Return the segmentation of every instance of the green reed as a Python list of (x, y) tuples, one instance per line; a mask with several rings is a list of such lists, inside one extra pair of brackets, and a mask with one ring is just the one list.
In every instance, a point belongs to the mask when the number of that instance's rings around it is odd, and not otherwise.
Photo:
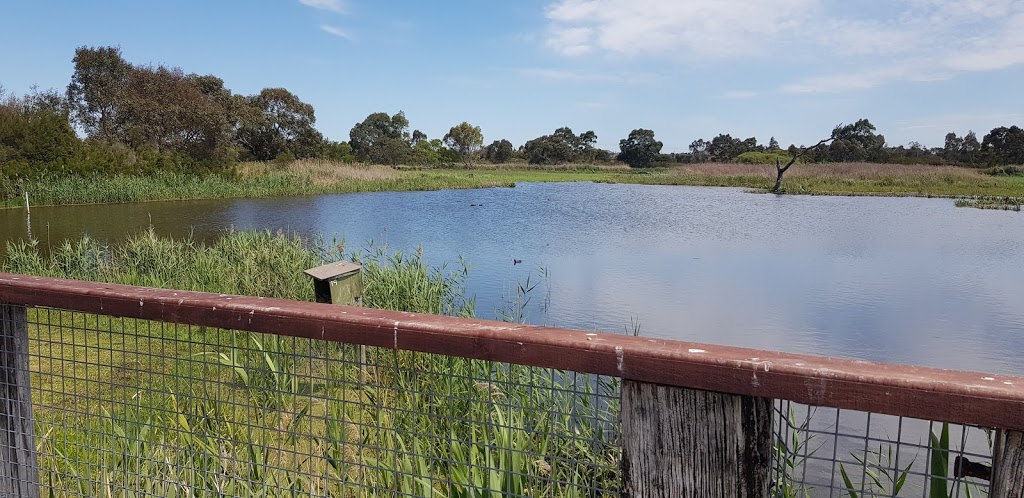
[[(352, 496), (408, 494), (445, 497), (550, 496), (580, 496), (582, 488), (616, 489), (618, 454), (614, 430), (594, 420), (615, 420), (617, 380), (597, 380), (567, 372), (382, 348), (367, 348), (367, 367), (360, 368), (354, 346), (268, 335), (32, 309), (31, 352), (42, 485), (54, 496)], [(148, 286), (312, 301), (312, 286), (301, 270), (346, 257), (363, 263), (365, 306), (472, 317), (474, 304), (464, 288), (469, 265), (462, 261), (455, 270), (425, 264), (420, 250), (406, 254), (375, 246), (348, 254), (339, 241), (311, 240), (269, 232), (230, 232), (211, 244), (160, 237), (149, 229), (113, 246), (88, 238), (63, 243), (44, 258), (33, 241), (9, 245), (3, 271)]]

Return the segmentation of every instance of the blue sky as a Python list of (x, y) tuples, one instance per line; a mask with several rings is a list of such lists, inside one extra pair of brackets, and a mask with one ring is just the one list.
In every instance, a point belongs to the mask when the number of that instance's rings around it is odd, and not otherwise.
[(404, 110), (412, 125), (436, 139), (464, 119), (482, 128), (486, 142), (506, 138), (517, 145), (562, 126), (595, 131), (601, 147), (612, 149), (635, 127), (652, 128), (668, 151), (685, 151), (692, 140), (727, 133), (740, 138), (755, 136), (764, 144), (773, 135), (783, 144), (810, 144), (826, 136), (834, 125), (867, 117), (893, 146), (913, 141), (940, 147), (946, 131), (985, 133), (995, 126), (1024, 125), (1024, 0), (543, 0), (438, 2), (345, 0), (213, 1), (36, 1), (5, 4), (0, 41), (0, 82), (10, 93), (25, 93), (33, 83), (42, 88), (65, 88), (70, 78), (75, 47), (118, 45), (130, 63), (179, 66), (187, 72), (218, 75), (235, 93), (254, 94), (264, 87), (284, 86), (315, 106), (318, 129), (334, 140), (347, 140), (351, 126), (373, 112)]

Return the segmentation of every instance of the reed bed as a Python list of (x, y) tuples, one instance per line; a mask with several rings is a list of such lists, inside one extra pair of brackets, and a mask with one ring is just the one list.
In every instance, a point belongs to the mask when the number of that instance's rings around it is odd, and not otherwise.
[[(732, 163), (724, 164), (711, 163), (675, 165), (666, 168), (632, 169), (620, 164), (575, 164), (538, 166), (515, 163), (497, 165), (479, 164), (470, 169), (399, 167), (353, 164), (320, 160), (301, 160), (288, 163), (240, 163), (233, 176), (199, 176), (165, 173), (142, 177), (48, 177), (23, 181), (19, 188), (28, 191), (33, 204), (123, 203), (156, 200), (182, 200), (224, 198), (252, 198), (333, 193), (511, 187), (518, 182), (590, 182), (737, 187), (767, 191), (775, 180), (774, 166)], [(1024, 197), (1024, 176), (989, 176), (977, 169), (949, 166), (908, 165), (866, 163), (798, 164), (787, 172), (783, 184), (783, 193), (821, 195), (940, 196), (949, 197)], [(25, 199), (19, 194), (0, 200), (0, 207), (22, 206)]]
[(368, 164), (352, 164), (320, 159), (300, 159), (289, 163), (283, 167), (275, 162), (244, 162), (237, 165), (236, 170), (241, 178), (251, 178), (278, 172), (285, 172), (296, 177), (305, 183), (310, 183), (316, 185), (330, 185), (350, 181), (387, 181), (399, 179), (403, 175), (399, 171), (389, 166)]
[[(961, 167), (864, 163), (798, 164), (785, 173), (783, 188), (784, 193), (819, 195), (942, 196), (948, 197), (971, 196), (1024, 196), (1024, 177), (997, 177), (983, 174), (979, 170)], [(776, 173), (775, 167), (770, 165), (728, 164), (705, 163), (677, 166), (645, 175), (619, 176), (612, 181), (653, 184), (742, 187), (766, 191), (773, 185)]]
[(482, 162), (473, 164), (472, 169), (479, 171), (536, 171), (559, 172), (611, 172), (626, 173), (632, 170), (627, 164), (617, 162), (601, 163), (572, 163), (550, 164), (539, 165), (522, 162), (515, 162), (495, 164)]
[[(506, 178), (440, 171), (399, 171), (386, 166), (364, 166), (322, 161), (298, 161), (292, 165), (279, 168), (273, 164), (242, 163), (234, 176), (206, 175), (198, 176), (166, 172), (145, 176), (53, 176), (22, 180), (18, 188), (29, 193), (31, 205), (64, 205), (98, 203), (122, 203), (161, 200), (187, 200), (225, 198), (256, 198), (334, 193), (429, 190), (496, 187), (509, 187), (515, 184)], [(19, 194), (0, 200), (0, 207), (24, 206), (24, 198)]]
[[(436, 496), (440, 497), (581, 496), (580, 488), (616, 490), (618, 450), (607, 426), (580, 421), (614, 419), (616, 403), (581, 403), (592, 389), (614, 394), (619, 386), (614, 379), (594, 385), (563, 372), (459, 358), (368, 348), (366, 364), (374, 366), (362, 381), (352, 346), (264, 335), (32, 309), (30, 315), (30, 351), (34, 384), (42, 484), (55, 496)], [(301, 270), (345, 257), (363, 264), (365, 306), (426, 313), (473, 316), (474, 302), (465, 292), (466, 265), (431, 267), (423, 263), (421, 250), (406, 254), (378, 246), (347, 253), (339, 240), (303, 239), (278, 232), (229, 232), (209, 245), (186, 239), (163, 238), (148, 229), (113, 247), (89, 238), (66, 242), (44, 258), (32, 241), (10, 244), (3, 271), (139, 285), (308, 300), (313, 299), (312, 286)], [(606, 441), (597, 446), (580, 441)]]
[[(975, 180), (991, 178), (976, 169), (950, 166), (913, 165), (868, 163), (861, 163), (795, 164), (786, 174), (786, 178), (828, 178), (866, 180), (893, 177), (950, 176)], [(762, 177), (774, 181), (777, 169), (772, 165), (762, 165), (731, 163), (703, 163), (676, 166), (668, 169), (669, 175), (719, 176)]]

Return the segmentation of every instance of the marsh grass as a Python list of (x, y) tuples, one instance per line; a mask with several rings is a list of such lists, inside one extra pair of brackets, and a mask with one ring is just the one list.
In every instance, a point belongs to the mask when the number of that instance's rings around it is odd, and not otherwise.
[(997, 210), (1016, 211), (1021, 211), (1021, 205), (1024, 204), (1024, 198), (1004, 196), (1005, 197), (985, 197), (963, 198), (957, 199), (955, 203), (957, 207), (971, 207), (981, 209)]
[(251, 178), (276, 173), (284, 172), (296, 177), (302, 182), (317, 185), (329, 185), (352, 181), (389, 181), (398, 179), (402, 176), (401, 172), (391, 167), (383, 165), (341, 163), (322, 159), (300, 159), (281, 167), (276, 163), (268, 162), (249, 162), (239, 163), (236, 167), (237, 174), (243, 178)]
[[(998, 177), (984, 174), (976, 169), (948, 166), (908, 165), (868, 163), (838, 163), (834, 164), (797, 164), (787, 172), (783, 184), (784, 193), (820, 195), (859, 195), (958, 196), (978, 195), (991, 196), (1024, 196), (1024, 179), (1017, 177)], [(652, 184), (742, 187), (765, 191), (771, 188), (776, 174), (774, 165), (716, 164), (707, 163), (675, 166), (671, 168), (651, 171), (648, 175), (617, 176), (611, 181)]]
[[(162, 200), (188, 200), (222, 198), (261, 198), (266, 197), (361, 192), (426, 190), (496, 187), (509, 187), (514, 183), (506, 179), (445, 171), (401, 171), (385, 166), (366, 166), (332, 162), (303, 160), (281, 167), (273, 163), (241, 163), (235, 175), (189, 175), (165, 172), (146, 176), (71, 176), (57, 175), (21, 180), (18, 189), (29, 192), (32, 205), (61, 205), (99, 203), (120, 203)], [(24, 206), (24, 199), (20, 195), (0, 200), (0, 207)]]
[[(433, 168), (353, 164), (312, 159), (281, 163), (238, 163), (233, 174), (199, 176), (165, 173), (146, 176), (116, 176), (108, 177), (54, 176), (21, 181), (18, 188), (30, 192), (31, 203), (38, 205), (129, 202), (223, 198), (248, 198), (335, 193), (510, 187), (519, 182), (590, 182), (739, 187), (765, 191), (773, 185), (775, 166), (732, 163), (683, 164), (657, 168), (631, 169), (621, 164), (570, 164), (537, 166), (523, 163), (477, 164), (472, 168)], [(1024, 176), (989, 175), (980, 170), (965, 167), (863, 163), (798, 164), (787, 173), (783, 186), (785, 193), (824, 195), (947, 196), (999, 196), (1024, 197)], [(23, 206), (24, 197), (15, 196), (0, 200), (0, 207)]]
[(538, 164), (531, 164), (524, 162), (516, 162), (495, 164), (482, 162), (480, 163), (475, 163), (471, 169), (475, 171), (524, 171), (547, 172), (611, 172), (626, 173), (633, 171), (627, 164), (615, 162), (603, 163), (584, 163)]
[[(370, 347), (363, 377), (354, 346), (301, 339), (43, 309), (30, 309), (30, 353), (42, 483), (55, 496), (385, 496), (494, 497), (515, 494), (535, 496), (604, 496), (580, 490), (616, 490), (618, 451), (612, 422), (617, 412), (617, 381), (536, 368)], [(465, 297), (466, 264), (454, 270), (426, 266), (419, 251), (405, 255), (374, 246), (347, 256), (338, 241), (308, 240), (267, 232), (228, 233), (209, 246), (187, 239), (166, 239), (146, 230), (113, 247), (85, 238), (64, 244), (44, 259), (31, 242), (9, 246), (5, 271), (130, 284), (312, 300), (311, 286), (301, 270), (346, 256), (363, 263), (365, 305), (418, 312), (472, 316), (473, 300)]]

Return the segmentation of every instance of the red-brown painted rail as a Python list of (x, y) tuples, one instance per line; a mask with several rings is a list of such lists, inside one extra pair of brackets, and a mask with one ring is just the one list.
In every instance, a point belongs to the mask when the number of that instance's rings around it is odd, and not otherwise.
[(0, 273), (0, 302), (57, 308), (112, 316), (215, 327), (408, 350), (615, 376), (628, 380), (741, 395), (790, 400), (806, 404), (1024, 431), (1024, 378), (863, 361), (545, 327), (273, 299), (106, 284)]

